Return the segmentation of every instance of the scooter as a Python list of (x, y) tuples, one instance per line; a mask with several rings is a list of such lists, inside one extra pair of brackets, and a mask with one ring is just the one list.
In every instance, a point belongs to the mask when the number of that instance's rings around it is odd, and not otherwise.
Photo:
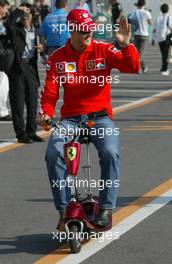
[[(69, 245), (72, 253), (76, 253), (80, 252), (81, 248), (82, 241), (84, 240), (84, 234), (89, 234), (103, 232), (108, 230), (112, 228), (112, 223), (110, 219), (109, 225), (104, 228), (96, 225), (93, 221), (99, 212), (99, 206), (98, 197), (94, 196), (91, 190), (90, 184), (91, 176), (90, 149), (89, 151), (90, 138), (89, 133), (84, 133), (85, 130), (82, 130), (82, 123), (80, 126), (81, 129), (79, 131), (81, 132), (79, 136), (77, 134), (73, 135), (72, 140), (64, 144), (64, 152), (65, 162), (67, 170), (68, 175), (68, 179), (73, 182), (71, 189), (71, 199), (65, 211), (64, 220), (65, 230), (67, 234), (72, 234), (72, 238), (68, 239)], [(88, 181), (88, 192), (85, 198), (81, 200), (78, 192), (75, 181), (77, 176), (80, 160), (81, 148), (81, 144), (86, 144), (86, 164), (82, 167), (84, 174)], [(48, 123), (51, 127), (58, 129), (58, 125), (53, 120), (49, 120)], [(87, 127), (92, 127), (94, 122), (90, 121), (92, 122), (87, 122)]]

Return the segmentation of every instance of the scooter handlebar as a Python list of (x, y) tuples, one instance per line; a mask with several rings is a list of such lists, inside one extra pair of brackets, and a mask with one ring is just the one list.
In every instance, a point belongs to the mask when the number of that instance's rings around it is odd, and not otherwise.
[(45, 125), (43, 125), (44, 130), (47, 131), (48, 131), (52, 128), (58, 128), (58, 124), (53, 120), (55, 119), (48, 119), (45, 121)]

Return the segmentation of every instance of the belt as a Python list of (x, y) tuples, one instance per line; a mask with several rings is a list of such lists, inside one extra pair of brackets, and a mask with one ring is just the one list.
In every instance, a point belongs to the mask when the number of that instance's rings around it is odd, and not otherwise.
[[(87, 114), (86, 114), (89, 120), (92, 120), (98, 117), (108, 116), (108, 114), (106, 110), (106, 109), (103, 110), (95, 112), (91, 112)], [(79, 116), (73, 116), (62, 118), (61, 117), (61, 121), (62, 119), (75, 118), (73, 119), (77, 118), (81, 118), (82, 115), (77, 115)]]
[(109, 116), (108, 115), (108, 114), (106, 110), (104, 109), (105, 110), (100, 110), (102, 111), (88, 113), (87, 115), (90, 121), (91, 120), (92, 120), (96, 118), (97, 117)]
[(32, 58), (28, 59), (30, 58), (21, 58), (21, 62), (24, 63), (31, 63), (35, 60)]

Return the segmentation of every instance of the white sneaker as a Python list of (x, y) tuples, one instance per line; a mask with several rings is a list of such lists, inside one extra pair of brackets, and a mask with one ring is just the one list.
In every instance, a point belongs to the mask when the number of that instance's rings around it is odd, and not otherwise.
[(169, 70), (165, 71), (162, 71), (161, 74), (165, 76), (168, 76), (170, 74)]
[(142, 69), (142, 72), (145, 73), (149, 70), (149, 67), (146, 67)]

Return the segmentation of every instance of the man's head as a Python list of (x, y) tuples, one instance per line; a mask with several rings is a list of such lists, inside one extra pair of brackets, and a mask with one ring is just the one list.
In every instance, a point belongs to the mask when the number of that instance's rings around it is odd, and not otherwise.
[(112, 5), (117, 3), (117, 0), (110, 0), (110, 2)]
[(0, 0), (0, 18), (2, 18), (6, 16), (8, 11), (9, 6), (9, 2), (6, 0)]
[(141, 8), (145, 6), (146, 5), (146, 1), (144, 0), (138, 0), (138, 2), (134, 4), (139, 8)]
[(68, 1), (66, 0), (56, 0), (55, 7), (58, 9), (62, 8), (66, 8), (67, 6)]
[(27, 11), (24, 11), (22, 16), (21, 18), (21, 22), (24, 27), (29, 28), (32, 24), (32, 18), (34, 10), (32, 5), (28, 3), (23, 3), (19, 6), (22, 7), (26, 8)]
[(166, 4), (162, 4), (161, 7), (161, 12), (164, 14), (168, 13), (169, 9), (169, 6)]
[(91, 16), (88, 11), (81, 9), (75, 9), (70, 11), (67, 17), (67, 21), (71, 35), (71, 42), (77, 44), (74, 46), (77, 46), (78, 50), (82, 50), (83, 49), (87, 46), (90, 45), (92, 37), (92, 31), (94, 31), (96, 26)]
[(78, 2), (80, 6), (84, 5), (86, 1), (87, 0), (79, 0)]

